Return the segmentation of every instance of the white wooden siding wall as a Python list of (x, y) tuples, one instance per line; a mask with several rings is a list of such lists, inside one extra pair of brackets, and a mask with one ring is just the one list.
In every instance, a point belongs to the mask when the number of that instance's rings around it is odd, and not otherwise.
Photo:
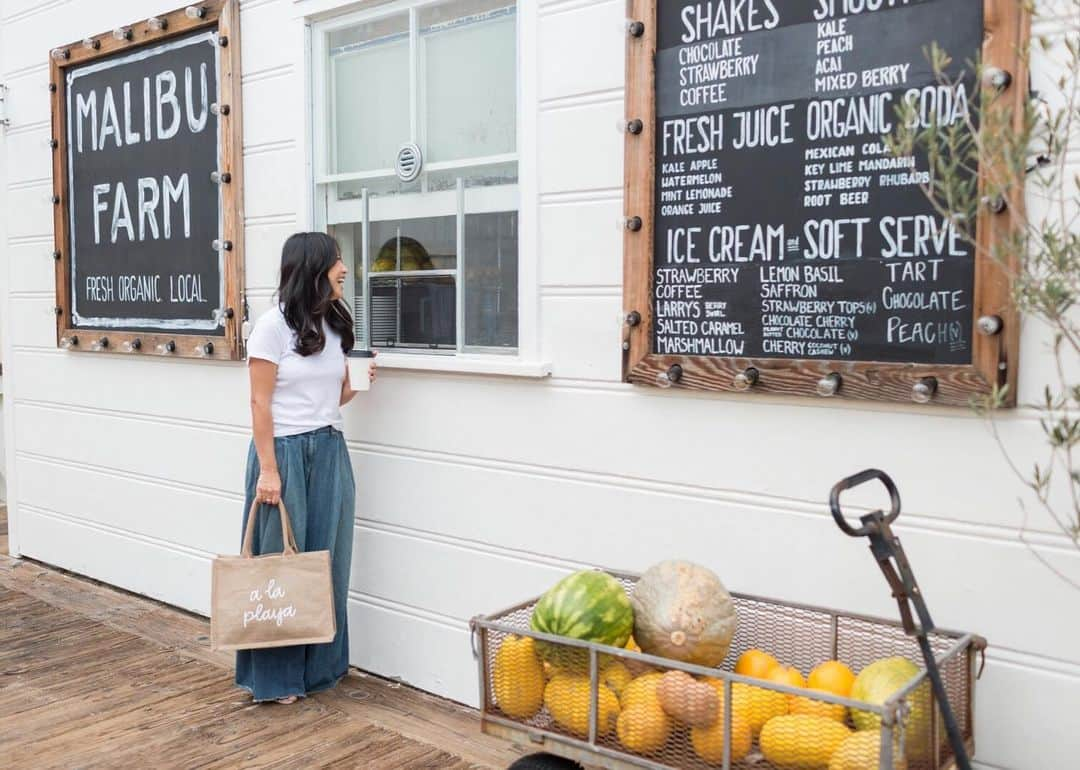
[[(555, 376), (545, 381), (390, 371), (347, 412), (347, 435), (360, 483), (350, 613), (354, 664), (464, 702), (476, 702), (466, 619), (539, 593), (564, 571), (590, 564), (637, 570), (674, 555), (714, 567), (731, 589), (891, 616), (896, 610), (864, 544), (841, 536), (823, 504), (830, 484), (849, 472), (873, 465), (893, 473), (904, 497), (903, 540), (939, 624), (982, 633), (991, 643), (977, 704), (979, 756), (987, 768), (1066, 768), (1080, 752), (1080, 738), (1071, 724), (1080, 699), (1077, 594), (1043, 568), (1018, 540), (1020, 493), (983, 424), (963, 410), (724, 395), (688, 395), (620, 385), (618, 341), (621, 300), (621, 217), (624, 11), (623, 0), (521, 0), (538, 44), (539, 100), (521, 107), (537, 134), (538, 199), (522, 201), (523, 215), (538, 221), (541, 337)], [(205, 613), (209, 555), (236, 548), (247, 425), (246, 382), (243, 366), (65, 354), (53, 349), (50, 176), (46, 53), (51, 46), (170, 8), (168, 2), (4, 2), (0, 48), (13, 125), (5, 138), (7, 217), (5, 367), (9, 417), (9, 498), (18, 501), (15, 536), (22, 553)], [(251, 0), (242, 4), (248, 288), (254, 314), (270, 300), (280, 243), (291, 230), (306, 227), (303, 32), (293, 0)], [(1021, 397), (1034, 395), (1049, 372), (1044, 339), (1032, 323), (1024, 332)], [(1077, 553), (1044, 520), (1033, 515), (1031, 539), (1043, 557), (1079, 577)], [(1002, 432), (1025, 458), (1039, 450), (1039, 429), (1031, 414), (1020, 409), (1002, 424)], [(1051, 76), (1036, 61), (1036, 79)]]

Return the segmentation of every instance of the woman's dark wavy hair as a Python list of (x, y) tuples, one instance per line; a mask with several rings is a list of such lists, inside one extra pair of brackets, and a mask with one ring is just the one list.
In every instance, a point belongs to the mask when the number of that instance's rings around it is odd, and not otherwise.
[(282, 252), (278, 297), (287, 323), (297, 334), (296, 352), (305, 357), (323, 351), (326, 341), (322, 321), (340, 335), (342, 349), (347, 355), (355, 343), (352, 318), (346, 305), (334, 299), (327, 273), (339, 258), (340, 249), (335, 239), (322, 232), (293, 233), (285, 242)]

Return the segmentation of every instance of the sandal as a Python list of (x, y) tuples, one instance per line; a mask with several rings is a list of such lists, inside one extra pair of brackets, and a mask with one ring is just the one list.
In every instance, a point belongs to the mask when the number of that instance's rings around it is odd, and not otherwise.
[(292, 695), (277, 699), (276, 698), (276, 702), (283, 705), (290, 705), (298, 701), (299, 697), (295, 695)]

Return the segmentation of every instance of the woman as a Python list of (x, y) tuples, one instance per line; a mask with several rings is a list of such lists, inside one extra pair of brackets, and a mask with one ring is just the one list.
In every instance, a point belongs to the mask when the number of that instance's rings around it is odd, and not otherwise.
[[(247, 463), (245, 511), (249, 511), (254, 499), (272, 506), (284, 500), (300, 551), (330, 550), (337, 632), (331, 643), (237, 651), (236, 684), (250, 691), (255, 701), (295, 702), (299, 697), (335, 686), (348, 670), (347, 598), (354, 517), (355, 486), (350, 460), (342, 432), (341, 407), (353, 398), (345, 357), (355, 344), (351, 317), (342, 299), (347, 271), (334, 238), (322, 233), (297, 233), (288, 238), (283, 247), (277, 305), (259, 318), (248, 340), (253, 437)], [(283, 547), (280, 520), (275, 511), (260, 505), (253, 546), (255, 554), (280, 552)]]

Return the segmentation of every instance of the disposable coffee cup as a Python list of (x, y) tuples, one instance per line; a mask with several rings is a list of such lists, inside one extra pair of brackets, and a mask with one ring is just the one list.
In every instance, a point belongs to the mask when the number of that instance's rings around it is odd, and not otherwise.
[(350, 353), (348, 363), (351, 388), (355, 391), (369, 391), (371, 386), (370, 375), (374, 361), (374, 353), (369, 350), (355, 350)]

